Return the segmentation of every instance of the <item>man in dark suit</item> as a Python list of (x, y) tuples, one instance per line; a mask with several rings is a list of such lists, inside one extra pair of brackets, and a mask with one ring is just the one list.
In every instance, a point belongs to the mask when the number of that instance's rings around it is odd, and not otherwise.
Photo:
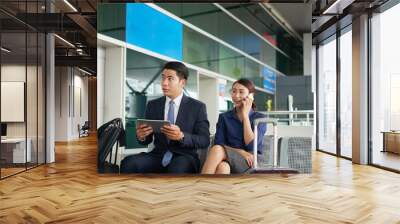
[(164, 65), (161, 85), (164, 96), (160, 98), (148, 102), (145, 114), (145, 119), (160, 120), (166, 120), (170, 121), (171, 125), (166, 125), (161, 129), (162, 133), (154, 133), (151, 127), (144, 125), (138, 127), (136, 133), (139, 143), (146, 145), (154, 141), (155, 148), (150, 153), (142, 153), (129, 156), (123, 159), (121, 163), (121, 173), (197, 173), (200, 169), (200, 162), (196, 150), (200, 148), (207, 148), (210, 142), (209, 123), (207, 116), (205, 104), (199, 101), (184, 95), (183, 90), (188, 77), (188, 69), (183, 63), (177, 62), (169, 62)]

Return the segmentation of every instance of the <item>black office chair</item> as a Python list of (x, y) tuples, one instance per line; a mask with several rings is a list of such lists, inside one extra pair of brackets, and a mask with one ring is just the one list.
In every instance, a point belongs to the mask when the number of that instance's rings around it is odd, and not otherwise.
[(79, 124), (78, 126), (79, 136), (79, 138), (82, 137), (87, 137), (89, 135), (89, 131), (90, 127), (89, 121), (85, 121), (84, 126), (83, 124), (81, 128)]

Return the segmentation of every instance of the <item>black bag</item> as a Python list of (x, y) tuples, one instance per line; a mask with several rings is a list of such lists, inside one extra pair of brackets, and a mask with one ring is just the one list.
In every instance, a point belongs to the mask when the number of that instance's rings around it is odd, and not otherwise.
[[(125, 146), (125, 132), (123, 126), (122, 119), (116, 118), (102, 125), (98, 130), (98, 153), (97, 164), (99, 173), (119, 173), (119, 166), (115, 163), (117, 162), (118, 146)], [(115, 144), (116, 148), (114, 160), (112, 163), (112, 152)], [(107, 157), (109, 157), (109, 161), (105, 161)]]

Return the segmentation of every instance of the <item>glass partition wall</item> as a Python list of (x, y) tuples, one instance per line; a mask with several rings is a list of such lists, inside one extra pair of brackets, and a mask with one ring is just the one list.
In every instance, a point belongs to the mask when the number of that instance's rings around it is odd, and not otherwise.
[(318, 91), (318, 96), (317, 98), (319, 107), (318, 114), (318, 149), (334, 154), (336, 154), (336, 139), (336, 125), (336, 94), (337, 96), (336, 87), (337, 80), (336, 51), (336, 36), (333, 36), (319, 45), (318, 50)]
[(399, 37), (400, 39), (400, 31), (396, 28), (400, 19), (400, 3), (382, 12), (374, 14), (371, 19), (371, 56), (372, 64), (371, 79), (370, 118), (371, 122), (370, 129), (371, 146), (370, 153), (370, 161), (373, 165), (400, 172), (400, 102), (399, 98), (400, 92), (400, 64), (398, 58), (398, 53), (400, 50)]
[(317, 57), (318, 68), (317, 81), (318, 88), (317, 95), (318, 106), (317, 147), (318, 150), (342, 157), (348, 159), (352, 159), (352, 26), (350, 25), (318, 44)]
[[(398, 41), (400, 37), (400, 30), (395, 28), (400, 18), (400, 3), (389, 2), (374, 10), (369, 19), (369, 31), (366, 35), (370, 41), (368, 45), (369, 61), (368, 101), (369, 105), (368, 164), (400, 173), (400, 104), (398, 98), (400, 94), (400, 66), (397, 55), (400, 50), (400, 45)], [(318, 67), (317, 82), (318, 115), (317, 144), (319, 151), (327, 152), (348, 159), (352, 159), (352, 49), (352, 26), (350, 25), (336, 32), (336, 37), (332, 37), (317, 44), (317, 69)]]
[[(1, 103), (0, 107), (1, 115), (0, 174), (1, 179), (37, 166), (41, 164), (45, 163), (45, 51), (45, 35), (39, 31), (18, 19), (17, 16), (25, 15), (23, 13), (16, 16), (15, 17), (2, 9), (0, 12), (0, 40), (1, 54), (0, 59)], [(20, 11), (31, 13), (37, 13), (40, 9), (41, 1), (31, 2), (22, 1), (17, 3)], [(2, 2), (0, 6), (4, 6), (12, 3)]]

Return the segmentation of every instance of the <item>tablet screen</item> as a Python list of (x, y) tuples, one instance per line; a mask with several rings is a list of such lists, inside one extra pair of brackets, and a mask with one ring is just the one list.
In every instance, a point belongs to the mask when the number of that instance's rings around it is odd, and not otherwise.
[(155, 133), (159, 133), (162, 131), (159, 129), (165, 125), (169, 125), (170, 123), (169, 121), (163, 120), (154, 120), (142, 119), (138, 119), (136, 123), (136, 127), (137, 127), (143, 124), (147, 125), (153, 128), (153, 132)]

